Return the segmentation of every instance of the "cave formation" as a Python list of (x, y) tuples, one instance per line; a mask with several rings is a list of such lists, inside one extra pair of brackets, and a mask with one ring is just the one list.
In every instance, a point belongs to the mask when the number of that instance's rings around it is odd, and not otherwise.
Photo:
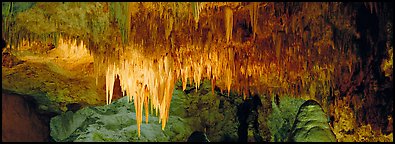
[[(285, 95), (306, 100), (311, 99), (317, 101), (329, 118), (331, 127), (339, 141), (349, 141), (344, 135), (352, 133), (374, 133), (384, 137), (375, 141), (384, 141), (385, 135), (392, 135), (393, 92), (392, 65), (392, 24), (393, 10), (392, 3), (378, 2), (357, 3), (347, 2), (317, 2), (313, 3), (291, 2), (137, 2), (130, 3), (122, 2), (69, 3), (53, 2), (48, 3), (12, 2), (2, 2), (2, 37), (4, 45), (2, 55), (2, 89), (21, 94), (16, 83), (23, 85), (23, 79), (11, 75), (20, 71), (20, 67), (29, 62), (43, 62), (52, 55), (51, 59), (62, 59), (65, 67), (71, 70), (81, 72), (76, 75), (58, 71), (53, 76), (64, 74), (71, 77), (61, 79), (63, 86), (53, 90), (41, 90), (60, 98), (59, 91), (68, 87), (79, 87), (80, 91), (89, 89), (95, 92), (94, 96), (85, 99), (82, 93), (75, 93), (73, 97), (49, 99), (59, 107), (77, 103), (77, 108), (81, 105), (108, 105), (125, 95), (134, 104), (139, 138), (143, 119), (149, 123), (149, 113), (158, 117), (162, 130), (166, 129), (174, 90), (177, 86), (177, 82), (181, 81), (183, 91), (197, 91), (205, 79), (211, 83), (211, 93), (218, 92), (231, 99), (237, 95), (247, 102), (253, 96), (276, 101)], [(39, 74), (44, 69), (37, 67), (28, 74)], [(27, 50), (42, 58), (33, 58), (27, 55)], [(357, 131), (358, 127), (369, 127), (370, 131)], [(350, 141), (368, 141), (373, 139), (356, 138)], [(83, 101), (94, 98), (101, 102)], [(265, 108), (272, 103), (260, 103)], [(352, 113), (352, 118), (344, 118), (348, 113)], [(344, 126), (351, 127), (348, 131), (342, 130)], [(55, 65), (48, 70), (58, 70)], [(72, 80), (74, 76), (83, 80)], [(93, 78), (84, 79), (85, 75)], [(49, 86), (45, 84), (37, 88)]]

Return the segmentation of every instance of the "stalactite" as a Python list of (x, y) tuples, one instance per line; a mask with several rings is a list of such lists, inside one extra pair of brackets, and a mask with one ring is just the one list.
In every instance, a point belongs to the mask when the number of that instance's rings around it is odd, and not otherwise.
[(258, 24), (258, 4), (260, 3), (254, 2), (253, 2), (250, 7), (250, 11), (249, 9), (250, 15), (250, 20), (253, 32), (253, 37), (255, 40), (255, 36), (257, 32)]
[(225, 20), (226, 36), (226, 41), (228, 42), (232, 39), (233, 23), (233, 12), (229, 7), (225, 7)]
[(193, 16), (195, 21), (195, 29), (199, 28), (198, 27), (198, 24), (199, 20), (200, 12), (203, 8), (201, 4), (201, 2), (191, 2)]
[(148, 124), (148, 113), (149, 115), (148, 110), (149, 96), (149, 92), (146, 84), (144, 87), (144, 108), (146, 117), (145, 121), (146, 119), (146, 124)]

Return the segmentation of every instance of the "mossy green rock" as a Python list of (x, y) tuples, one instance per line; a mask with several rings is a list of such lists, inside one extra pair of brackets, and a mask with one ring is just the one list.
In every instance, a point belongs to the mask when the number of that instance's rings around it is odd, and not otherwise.
[[(129, 102), (127, 96), (112, 102), (112, 104), (102, 106), (90, 107), (86, 107), (76, 112), (75, 114), (86, 117), (82, 124), (70, 123), (64, 123), (60, 121), (66, 116), (64, 114), (52, 119), (51, 131), (60, 131), (72, 127), (68, 133), (54, 132), (53, 136), (55, 141), (68, 141), (89, 142), (93, 141), (108, 142), (165, 142), (170, 141), (172, 142), (187, 141), (188, 137), (195, 131), (203, 131), (206, 127), (209, 141), (220, 141), (224, 139), (228, 139), (237, 140), (238, 121), (236, 115), (237, 107), (232, 104), (234, 99), (242, 99), (242, 97), (236, 97), (231, 95), (232, 98), (225, 96), (219, 96), (216, 92), (213, 96), (211, 92), (210, 81), (204, 81), (199, 89), (189, 92), (183, 92), (181, 87), (176, 87), (173, 94), (170, 106), (169, 117), (164, 130), (159, 122), (158, 117), (150, 113), (148, 125), (145, 121), (145, 111), (143, 111), (143, 120), (141, 124), (141, 134), (138, 138), (137, 124), (135, 111), (133, 101)], [(78, 118), (69, 116), (71, 118)]]
[(297, 115), (294, 123), (289, 137), (289, 141), (296, 142), (336, 142), (336, 138), (333, 132), (331, 131), (328, 120), (326, 115), (319, 104), (315, 101), (314, 100), (310, 100), (303, 103), (303, 104), (300, 108)]
[(91, 107), (87, 107), (76, 112), (77, 113), (67, 112), (66, 114), (57, 116), (51, 119), (51, 135), (55, 141), (67, 141), (88, 142), (92, 141), (109, 142), (127, 142), (131, 141), (136, 142), (154, 142), (177, 141), (185, 141), (192, 132), (192, 129), (188, 126), (187, 121), (180, 117), (176, 111), (180, 111), (175, 103), (182, 104), (181, 97), (176, 94), (172, 103), (175, 111), (171, 111), (170, 113), (169, 119), (164, 130), (161, 129), (161, 123), (159, 123), (158, 117), (154, 116), (150, 114), (148, 124), (145, 123), (145, 115), (143, 115), (143, 121), (141, 125), (141, 136), (138, 137), (136, 117), (134, 110), (134, 106), (132, 102), (128, 102), (128, 97), (121, 98), (109, 105)]
[(271, 141), (276, 142), (283, 142), (287, 140), (289, 132), (291, 129), (299, 108), (305, 101), (305, 100), (297, 98), (293, 98), (288, 96), (283, 96), (279, 98), (280, 100), (278, 106), (275, 102), (275, 100), (272, 100), (272, 112), (267, 118), (267, 125), (271, 134)]
[(83, 114), (79, 113), (74, 113), (70, 111), (68, 111), (63, 115), (52, 118), (50, 123), (51, 131), (50, 135), (52, 136), (55, 141), (63, 141), (67, 139), (77, 128), (81, 126), (84, 121), (86, 120), (87, 116)]

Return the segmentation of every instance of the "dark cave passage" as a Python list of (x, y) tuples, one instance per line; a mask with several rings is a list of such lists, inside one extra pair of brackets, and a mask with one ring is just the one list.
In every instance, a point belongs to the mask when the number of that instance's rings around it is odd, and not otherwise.
[[(258, 112), (258, 108), (262, 106), (261, 100), (260, 99), (258, 95), (253, 95), (255, 96), (250, 97), (245, 100), (243, 100), (243, 102), (237, 106), (237, 115), (239, 122), (238, 133), (239, 139), (238, 137), (238, 142), (252, 142), (250, 141), (258, 142), (262, 142), (263, 138), (259, 135), (259, 128), (258, 117), (259, 113)], [(253, 137), (250, 136), (249, 133), (253, 133)]]

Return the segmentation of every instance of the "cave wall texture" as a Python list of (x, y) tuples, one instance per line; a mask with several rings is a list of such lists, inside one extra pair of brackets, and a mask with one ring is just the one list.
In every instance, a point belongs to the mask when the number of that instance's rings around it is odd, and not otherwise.
[[(188, 82), (198, 88), (204, 79), (210, 80), (213, 94), (216, 87), (228, 94), (234, 92), (246, 99), (252, 95), (258, 94), (264, 99), (270, 99), (275, 95), (317, 100), (329, 117), (338, 141), (349, 141), (345, 135), (351, 135), (359, 132), (358, 127), (367, 125), (374, 131), (386, 134), (392, 133), (393, 93), (393, 34), (392, 30), (393, 20), (393, 2), (368, 2), (364, 3), (346, 2), (145, 2), (141, 3), (111, 2), (94, 2), (90, 3), (78, 2), (2, 2), (2, 37), (8, 45), (3, 51), (3, 68), (9, 71), (3, 71), (2, 89), (21, 90), (13, 87), (8, 75), (14, 74), (7, 69), (14, 66), (12, 55), (17, 55), (26, 43), (37, 48), (39, 53), (58, 47), (60, 40), (75, 40), (77, 44), (83, 43), (85, 50), (78, 49), (70, 56), (88, 52), (93, 58), (93, 64), (83, 66), (95, 68), (86, 74), (95, 78), (97, 87), (88, 92), (61, 99), (57, 95), (69, 95), (72, 88), (61, 88), (70, 90), (54, 93), (51, 100), (57, 102), (64, 101), (63, 106), (76, 101), (80, 102), (86, 100), (85, 104), (97, 104), (105, 98), (106, 104), (127, 94), (135, 104), (136, 119), (140, 136), (140, 124), (143, 119), (143, 110), (154, 109), (159, 115), (159, 121), (164, 129), (169, 116), (170, 105), (174, 88), (179, 79), (184, 91)], [(85, 84), (89, 86), (94, 84), (75, 78), (74, 84)], [(352, 141), (374, 140), (360, 137)], [(114, 92), (114, 81), (121, 86)], [(343, 115), (348, 113), (352, 114), (347, 120)]]

